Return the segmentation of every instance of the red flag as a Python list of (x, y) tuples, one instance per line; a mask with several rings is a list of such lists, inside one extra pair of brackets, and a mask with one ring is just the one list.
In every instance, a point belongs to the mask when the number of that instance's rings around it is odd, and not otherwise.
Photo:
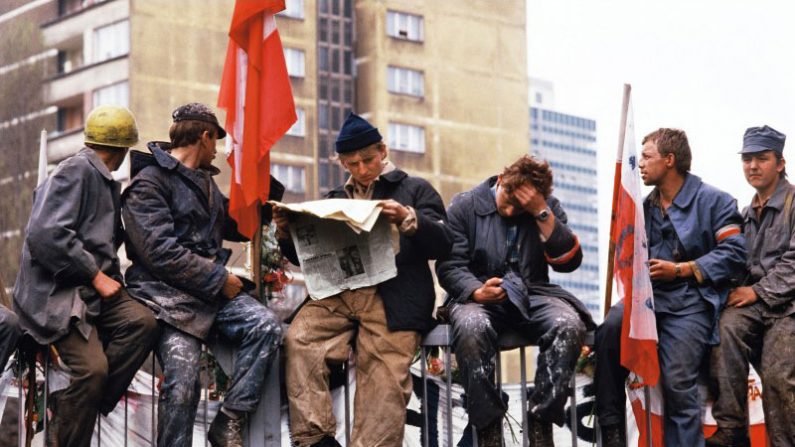
[(653, 307), (653, 293), (649, 274), (647, 245), (634, 137), (634, 125), (632, 117), (631, 101), (628, 101), (624, 144), (616, 165), (616, 185), (618, 189), (615, 207), (615, 221), (612, 227), (611, 240), (615, 245), (614, 272), (618, 296), (624, 303), (624, 314), (621, 338), (621, 364), (628, 369), (642, 378), (644, 384), (654, 386), (659, 380), (659, 363), (657, 351), (657, 340), (656, 319)]
[(229, 32), (230, 36), (217, 105), (226, 110), (227, 147), (231, 149), (228, 161), (232, 168), (229, 213), (237, 222), (240, 233), (252, 239), (258, 227), (257, 201), (266, 202), (269, 191), (269, 150), (281, 138), (297, 119), (289, 77), (286, 67), (281, 41), (276, 27), (274, 15), (285, 8), (284, 0), (237, 0)]

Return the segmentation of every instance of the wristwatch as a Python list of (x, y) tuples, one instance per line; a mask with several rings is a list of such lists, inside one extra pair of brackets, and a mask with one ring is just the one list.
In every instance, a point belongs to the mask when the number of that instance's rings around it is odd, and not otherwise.
[(551, 213), (550, 209), (547, 207), (541, 211), (537, 214), (535, 215), (535, 219), (540, 222), (543, 222), (549, 219)]

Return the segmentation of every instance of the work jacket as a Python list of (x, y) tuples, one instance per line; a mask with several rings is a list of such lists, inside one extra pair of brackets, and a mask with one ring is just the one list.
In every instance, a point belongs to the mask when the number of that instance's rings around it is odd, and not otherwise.
[(775, 191), (763, 208), (759, 220), (751, 205), (743, 209), (743, 232), (746, 238), (746, 245), (748, 252), (747, 268), (748, 273), (743, 284), (752, 287), (760, 299), (767, 305), (766, 314), (772, 317), (783, 317), (795, 313), (795, 235), (793, 223), (795, 217), (794, 200), (790, 200), (790, 210), (785, 210), (787, 192), (795, 193), (795, 188), (785, 179), (780, 179)]
[(92, 328), (90, 322), (100, 311), (100, 298), (90, 283), (100, 271), (121, 282), (119, 262), (116, 252), (121, 242), (121, 229), (119, 211), (119, 198), (120, 184), (114, 180), (108, 168), (92, 149), (84, 148), (75, 155), (63, 161), (35, 191), (33, 205), (26, 233), (19, 273), (14, 290), (14, 309), (19, 317), (22, 329), (41, 345), (49, 343), (67, 335), (73, 322), (87, 340)]

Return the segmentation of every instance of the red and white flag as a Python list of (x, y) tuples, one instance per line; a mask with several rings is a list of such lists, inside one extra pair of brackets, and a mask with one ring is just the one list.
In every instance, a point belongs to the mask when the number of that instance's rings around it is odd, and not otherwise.
[(634, 133), (631, 100), (629, 100), (624, 145), (621, 156), (617, 161), (616, 175), (621, 174), (615, 214), (616, 220), (611, 237), (615, 244), (614, 273), (618, 298), (624, 302), (624, 313), (621, 342), (621, 364), (642, 378), (645, 384), (655, 385), (659, 378), (659, 365), (657, 351), (657, 337), (656, 320), (653, 305), (653, 292), (649, 274), (648, 257), (648, 249), (639, 179), (638, 161)]
[(232, 168), (229, 213), (237, 222), (240, 233), (250, 238), (254, 236), (259, 224), (257, 201), (265, 202), (268, 198), (270, 173), (269, 150), (283, 136), (296, 120), (295, 106), (281, 42), (276, 26), (274, 15), (285, 8), (285, 0), (237, 0), (229, 32), (230, 36), (217, 105), (226, 110), (227, 147), (230, 151), (228, 161)]

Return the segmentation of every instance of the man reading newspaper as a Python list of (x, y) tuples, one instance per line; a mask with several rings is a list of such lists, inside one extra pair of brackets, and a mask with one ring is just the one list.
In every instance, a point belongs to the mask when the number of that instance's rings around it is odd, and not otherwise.
[[(346, 290), (327, 298), (307, 302), (296, 315), (285, 337), (287, 390), (289, 402), (291, 436), (296, 446), (339, 446), (334, 437), (336, 430), (328, 381), (329, 364), (346, 362), (351, 348), (355, 346), (357, 374), (353, 430), (349, 446), (402, 446), (407, 403), (411, 394), (412, 384), (409, 368), (423, 333), (431, 328), (434, 299), (434, 287), (428, 261), (447, 255), (451, 247), (451, 240), (445, 227), (446, 215), (441, 197), (426, 180), (408, 175), (387, 160), (388, 151), (378, 130), (361, 117), (351, 113), (345, 121), (337, 139), (335, 148), (341, 164), (351, 175), (345, 184), (329, 192), (327, 198), (383, 200), (381, 215), (399, 229), (399, 253), (394, 257), (398, 275), (375, 286)], [(298, 263), (295, 247), (288, 233), (290, 223), (286, 210), (275, 208), (274, 216), (282, 249), (291, 262)], [(345, 269), (353, 272), (358, 268), (355, 256), (351, 255)]]

